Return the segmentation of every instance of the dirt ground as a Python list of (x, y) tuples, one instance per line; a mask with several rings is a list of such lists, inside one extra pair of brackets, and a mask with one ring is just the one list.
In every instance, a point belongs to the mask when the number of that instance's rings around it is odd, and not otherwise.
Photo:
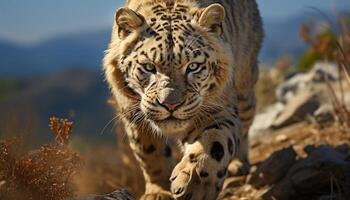
[[(310, 191), (304, 194), (299, 194), (295, 191), (287, 197), (266, 197), (266, 192), (271, 193), (272, 188), (276, 187), (281, 179), (288, 179), (287, 174), (288, 168), (308, 158), (307, 149), (316, 148), (326, 144), (335, 149), (342, 149), (348, 162), (350, 157), (350, 131), (341, 128), (335, 124), (326, 125), (322, 127), (318, 125), (308, 124), (304, 122), (283, 129), (275, 130), (271, 130), (269, 134), (265, 134), (251, 141), (250, 160), (252, 164), (251, 172), (248, 176), (236, 177), (229, 177), (224, 185), (224, 189), (221, 195), (220, 199), (321, 199), (350, 199), (344, 191), (344, 187), (350, 189), (349, 178), (337, 188), (333, 189), (332, 185), (332, 181), (329, 182), (330, 192), (328, 190), (316, 191)], [(117, 149), (113, 147), (97, 147), (93, 150), (84, 154), (85, 164), (84, 169), (76, 179), (79, 195), (90, 194), (101, 194), (110, 192), (120, 188), (127, 188), (133, 196), (137, 198), (143, 193), (143, 177), (127, 145), (127, 141), (122, 139)], [(274, 183), (265, 184), (260, 180), (258, 188), (256, 187), (252, 177), (256, 176), (256, 171), (265, 162), (270, 162), (266, 165), (272, 165), (269, 159), (273, 153), (280, 152), (287, 148), (292, 151), (295, 151), (296, 155), (291, 166), (282, 166), (284, 173), (279, 177), (275, 178)], [(316, 178), (323, 179), (330, 178), (326, 176), (316, 176)], [(281, 161), (277, 160), (277, 162), (284, 163), (283, 157)], [(319, 180), (320, 183), (326, 180)], [(310, 168), (301, 166), (301, 168)], [(282, 192), (288, 193), (286, 190)], [(273, 166), (270, 167), (275, 170)]]

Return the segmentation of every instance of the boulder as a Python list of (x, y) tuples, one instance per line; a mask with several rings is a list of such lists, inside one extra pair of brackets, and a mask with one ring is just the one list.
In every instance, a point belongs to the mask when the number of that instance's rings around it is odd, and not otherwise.
[(284, 179), (276, 185), (271, 188), (263, 195), (262, 199), (267, 200), (271, 200), (275, 199), (282, 200), (290, 200), (295, 194), (295, 192), (292, 186), (292, 182), (287, 179)]
[(69, 199), (72, 200), (135, 200), (132, 196), (128, 191), (124, 189), (119, 189), (121, 190), (117, 190), (109, 194), (103, 195), (92, 195), (81, 197), (80, 197), (73, 199)]
[(335, 121), (334, 120), (334, 110), (332, 105), (330, 104), (322, 104), (313, 114), (313, 116), (315, 120), (318, 124), (322, 124)]
[(349, 175), (350, 169), (350, 163), (345, 161), (345, 156), (332, 148), (330, 146), (322, 145), (311, 152), (305, 161), (303, 161), (303, 167), (300, 168), (294, 171), (292, 169), (288, 175), (292, 183), (294, 190), (300, 195), (314, 194), (321, 191), (325, 194), (330, 193), (331, 184), (335, 182), (335, 181), (348, 180), (350, 179)]
[[(329, 195), (332, 190), (341, 190), (346, 193), (348, 190), (348, 185), (350, 182), (350, 163), (346, 161), (346, 152), (348, 152), (348, 146), (344, 145), (339, 146), (335, 149), (327, 145), (322, 145), (318, 147), (309, 145), (304, 149), (308, 154), (307, 158), (299, 160), (291, 167), (282, 180), (278, 182), (267, 192), (263, 196), (264, 199), (280, 199), (284, 200), (293, 199), (299, 199), (308, 196), (312, 199), (318, 199), (314, 197)], [(334, 185), (335, 183), (339, 183), (335, 189)]]
[[(328, 81), (333, 82), (339, 80), (339, 76), (336, 64), (330, 63), (324, 63), (320, 62), (315, 64), (313, 68), (309, 72), (296, 74), (288, 79), (278, 86), (276, 90), (277, 102), (267, 107), (258, 113), (256, 115), (252, 125), (249, 131), (250, 138), (271, 133), (271, 129), (278, 129), (299, 122), (307, 120), (324, 126), (328, 122), (333, 122), (335, 118), (331, 101), (330, 101), (328, 89), (325, 83)], [(344, 94), (336, 90), (335, 92), (338, 97), (343, 96), (345, 106), (350, 104), (350, 91), (344, 91)]]
[(306, 87), (306, 86), (309, 81), (309, 79), (307, 75), (299, 73), (299, 74), (294, 75), (293, 77), (287, 80), (277, 87), (276, 92), (276, 96), (278, 101), (284, 103), (286, 103), (298, 93), (298, 91), (299, 91)]
[(335, 150), (342, 154), (346, 156), (349, 154), (350, 154), (350, 146), (347, 144), (340, 144), (342, 145), (338, 145), (336, 148), (335, 146)]
[(319, 108), (320, 104), (317, 97), (317, 90), (306, 90), (298, 95), (298, 96), (293, 97), (285, 106), (283, 110), (275, 119), (273, 125), (272, 123), (272, 128), (281, 128), (297, 122), (303, 121), (309, 113), (311, 115)]
[(339, 79), (339, 73), (338, 75), (337, 65), (332, 63), (317, 62), (309, 72), (305, 73), (299, 73), (293, 76), (280, 85), (276, 90), (276, 96), (278, 101), (286, 103), (288, 102), (300, 92), (306, 88), (316, 84), (323, 83), (327, 81), (334, 81)]
[(331, 81), (331, 82), (335, 81), (339, 79), (338, 67), (335, 63), (317, 62), (313, 67), (308, 73), (310, 77), (312, 82), (317, 83), (323, 83), (327, 81)]
[(349, 162), (348, 164), (345, 160), (346, 156), (342, 153), (340, 153), (349, 147), (345, 145), (338, 146), (338, 148), (332, 148), (331, 146), (327, 145), (321, 145), (316, 148), (310, 152), (307, 158), (308, 164), (309, 166), (318, 167), (318, 168), (328, 166), (332, 166), (330, 165), (345, 167), (345, 166), (349, 166), (349, 171), (350, 169)]
[(289, 147), (275, 152), (267, 159), (259, 165), (257, 169), (252, 175), (248, 183), (252, 185), (257, 188), (259, 188), (265, 185), (271, 185), (277, 182), (285, 176), (291, 166), (296, 162), (296, 158), (297, 154), (296, 153), (292, 147)]
[(279, 114), (280, 113), (284, 110), (285, 105), (279, 102), (277, 102), (267, 107), (262, 111), (256, 114), (256, 115), (252, 124), (252, 125), (249, 130), (249, 137), (253, 138), (254, 137), (258, 136), (258, 135), (266, 130), (271, 127), (274, 122), (274, 121)]

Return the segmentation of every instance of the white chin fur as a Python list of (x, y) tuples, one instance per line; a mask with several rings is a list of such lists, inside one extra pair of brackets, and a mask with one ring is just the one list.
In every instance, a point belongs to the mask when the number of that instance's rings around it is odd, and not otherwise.
[(157, 133), (168, 136), (176, 137), (178, 136), (180, 138), (182, 136), (183, 132), (189, 129), (191, 125), (190, 120), (178, 120), (180, 121), (160, 122), (156, 122), (158, 123), (153, 122), (152, 125), (152, 126)]

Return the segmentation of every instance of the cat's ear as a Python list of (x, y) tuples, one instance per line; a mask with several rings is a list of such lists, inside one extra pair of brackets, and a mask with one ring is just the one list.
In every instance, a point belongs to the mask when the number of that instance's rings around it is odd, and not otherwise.
[(201, 12), (198, 21), (199, 25), (207, 29), (208, 31), (213, 33), (219, 35), (222, 33), (222, 22), (224, 21), (225, 17), (225, 11), (224, 7), (220, 4), (216, 3), (214, 3), (205, 8)]
[(117, 24), (119, 38), (123, 39), (127, 37), (130, 34), (141, 27), (145, 21), (143, 17), (138, 13), (128, 8), (124, 7), (123, 8), (119, 8), (116, 12), (115, 17), (116, 26)]

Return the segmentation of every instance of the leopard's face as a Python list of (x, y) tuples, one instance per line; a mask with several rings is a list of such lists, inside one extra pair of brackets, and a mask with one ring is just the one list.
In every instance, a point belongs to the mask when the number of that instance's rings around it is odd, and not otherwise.
[[(152, 16), (143, 16), (139, 13), (135, 13), (135, 17), (139, 19), (132, 19), (140, 22), (138, 35), (135, 36), (134, 30), (124, 30), (119, 28), (119, 37), (127, 41), (129, 37), (135, 37), (135, 39), (129, 42), (128, 46), (120, 57), (118, 66), (123, 73), (126, 85), (139, 96), (138, 106), (144, 119), (151, 123), (155, 128), (159, 129), (168, 134), (186, 129), (203, 115), (203, 112), (209, 111), (213, 104), (218, 102), (212, 102), (213, 96), (221, 91), (223, 87), (229, 80), (228, 58), (222, 47), (215, 43), (219, 41), (220, 22), (212, 24), (209, 28), (201, 26), (198, 21), (204, 11), (198, 12), (191, 11), (189, 7), (182, 5), (172, 5), (171, 9), (167, 8), (167, 5), (158, 5), (151, 6)], [(119, 14), (119, 22), (125, 20), (123, 17), (130, 16), (134, 13)], [(220, 7), (213, 10), (217, 13), (224, 15), (223, 11)], [(135, 12), (129, 10), (126, 12)]]

